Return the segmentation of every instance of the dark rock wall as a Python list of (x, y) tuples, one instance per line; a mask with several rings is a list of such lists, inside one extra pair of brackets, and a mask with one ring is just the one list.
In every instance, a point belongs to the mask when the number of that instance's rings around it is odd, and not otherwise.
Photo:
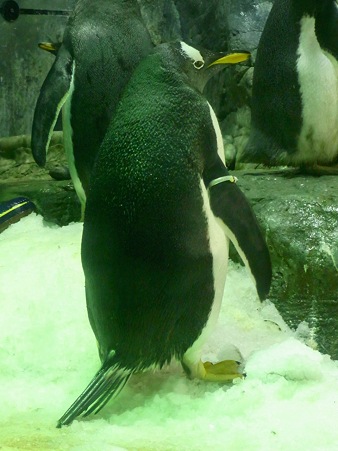
[(252, 59), (254, 60), (260, 37), (273, 2), (272, 0), (268, 1), (260, 0), (253, 1), (243, 0), (230, 0), (227, 19), (229, 32), (229, 44), (230, 48), (242, 48), (250, 50), (253, 56)]
[(338, 190), (338, 179), (335, 175), (322, 177), (292, 176), (289, 172), (277, 174), (267, 171), (260, 175), (240, 171), (238, 175), (240, 186), (250, 201), (258, 218), (271, 253), (273, 268), (273, 281), (270, 296), (285, 319), (291, 326), (297, 327), (300, 322), (305, 321), (312, 327), (313, 337), (318, 343), (320, 349), (338, 359)]
[[(61, 16), (47, 16), (43, 15), (37, 16), (21, 15), (15, 22), (7, 22), (0, 15), (0, 34), (1, 38), (0, 53), (0, 137), (12, 136), (30, 133), (34, 108), (40, 88), (54, 60), (52, 55), (39, 49), (37, 45), (39, 41), (49, 41), (56, 42), (61, 40), (64, 27), (67, 21), (67, 17)], [(55, 9), (64, 10), (71, 9), (75, 0), (38, 0), (26, 2), (18, 0), (17, 3), (23, 8)]]

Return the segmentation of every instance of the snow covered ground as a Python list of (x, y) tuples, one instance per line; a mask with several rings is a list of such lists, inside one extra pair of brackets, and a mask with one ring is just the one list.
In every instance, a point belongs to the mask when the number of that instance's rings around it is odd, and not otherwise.
[(232, 346), (237, 347), (245, 358), (247, 378), (234, 384), (222, 385), (187, 380), (179, 364), (174, 363), (164, 370), (135, 376), (117, 399), (111, 402), (97, 415), (75, 422), (69, 427), (55, 429), (56, 421), (86, 386), (99, 366), (96, 344), (86, 314), (83, 277), (80, 258), (81, 223), (61, 228), (44, 224), (41, 218), (32, 214), (3, 232), (0, 239), (0, 450), (39, 450), (104, 451), (108, 450), (179, 451), (225, 450), (230, 451), (338, 451), (338, 363), (307, 346), (311, 341), (311, 332), (302, 324), (296, 332), (288, 329), (272, 303), (259, 304), (253, 284), (243, 268), (230, 264), (223, 305), (219, 323), (205, 350), (205, 359), (215, 361), (225, 358)]

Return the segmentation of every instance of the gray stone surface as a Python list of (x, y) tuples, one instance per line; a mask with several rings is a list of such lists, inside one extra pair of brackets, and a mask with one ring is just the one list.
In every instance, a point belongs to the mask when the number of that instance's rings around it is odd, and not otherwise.
[(272, 5), (273, 1), (259, 0), (254, 1), (246, 0), (229, 0), (228, 17), (229, 41), (229, 48), (244, 48), (250, 50), (253, 54), (253, 62), (261, 34)]
[(63, 136), (62, 132), (54, 132), (51, 139), (48, 155), (48, 161), (45, 168), (39, 168), (33, 160), (31, 148), (31, 139), (30, 135), (23, 135), (5, 138), (0, 138), (0, 181), (19, 181), (26, 178), (43, 179), (49, 171), (61, 166), (66, 165), (66, 159), (63, 147)]
[(12, 199), (19, 196), (24, 196), (28, 198), (35, 204), (37, 213), (43, 216), (45, 221), (61, 226), (65, 226), (72, 222), (76, 222), (80, 221), (81, 215), (81, 206), (71, 181), (57, 181), (50, 178), (46, 179), (40, 179), (16, 181), (0, 182), (0, 202)]
[[(59, 181), (53, 180), (49, 173), (52, 170), (66, 164), (66, 159), (64, 153), (63, 147), (60, 143), (60, 138), (62, 141), (62, 136), (58, 131), (52, 137), (48, 155), (48, 162), (45, 168), (39, 168), (33, 160), (30, 146), (30, 136), (22, 136), (11, 139), (0, 139), (0, 202), (8, 200), (18, 196), (26, 196), (36, 205), (37, 213), (41, 214), (47, 221), (63, 226), (71, 222), (80, 220), (81, 212), (80, 204), (71, 181)], [(20, 147), (14, 148), (15, 142)]]
[(338, 178), (334, 176), (313, 177), (309, 176), (295, 176), (293, 171), (287, 170), (283, 173), (273, 173), (273, 171), (253, 171), (252, 175), (243, 171), (237, 171), (240, 186), (250, 201), (261, 225), (271, 253), (273, 268), (273, 282), (270, 296), (285, 319), (294, 328), (302, 321), (306, 321), (313, 329), (314, 337), (317, 341), (320, 349), (338, 359), (338, 190)]
[[(6, 22), (0, 15), (0, 34), (1, 38), (0, 53), (0, 137), (13, 136), (30, 133), (34, 108), (40, 88), (54, 60), (52, 55), (38, 48), (38, 42), (49, 40), (56, 43), (61, 40), (67, 17), (61, 16), (38, 16), (22, 15), (14, 22)], [(56, 2), (52, 0), (33, 0), (29, 2), (18, 1), (19, 6), (29, 8), (52, 9), (64, 10), (71, 9), (75, 0), (60, 0)]]

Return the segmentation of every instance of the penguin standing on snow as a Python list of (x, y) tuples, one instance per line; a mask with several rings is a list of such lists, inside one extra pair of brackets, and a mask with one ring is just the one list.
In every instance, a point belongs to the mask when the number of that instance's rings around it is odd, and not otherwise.
[(268, 295), (271, 279), (271, 267), (269, 253), (249, 204), (225, 166), (221, 133), (214, 111), (201, 93), (208, 79), (225, 64), (239, 62), (248, 58), (248, 53), (220, 54), (197, 50), (182, 42), (159, 45), (153, 53), (141, 62), (128, 85), (99, 152), (92, 175), (86, 208), (82, 246), (82, 260), (85, 278), (88, 315), (98, 343), (102, 366), (90, 384), (58, 422), (58, 427), (69, 424), (80, 415), (99, 411), (111, 397), (120, 391), (133, 373), (164, 365), (174, 358), (178, 359), (189, 376), (207, 380), (222, 381), (240, 376), (233, 362), (201, 363), (202, 346), (214, 327), (220, 309), (227, 269), (229, 238), (233, 241), (253, 275), (261, 300)]
[[(335, 164), (338, 159), (338, 8), (335, 0), (275, 0), (259, 43), (254, 72), (252, 102), (252, 129), (248, 143), (238, 161), (263, 163), (269, 166), (276, 165), (285, 165), (298, 166), (310, 171), (325, 172), (325, 168), (317, 167)], [(338, 173), (335, 168), (327, 168), (326, 172)]]
[(39, 46), (57, 55), (56, 59), (43, 84), (36, 105), (32, 130), (32, 149), (35, 160), (40, 166), (44, 166), (46, 161), (46, 153), (51, 135), (59, 113), (63, 105), (63, 119), (64, 141), (71, 176), (76, 190), (82, 204), (84, 207), (92, 166), (122, 92), (133, 71), (142, 58), (150, 52), (153, 46), (147, 30), (142, 22), (137, 0), (78, 0), (65, 30), (62, 45), (43, 43)]

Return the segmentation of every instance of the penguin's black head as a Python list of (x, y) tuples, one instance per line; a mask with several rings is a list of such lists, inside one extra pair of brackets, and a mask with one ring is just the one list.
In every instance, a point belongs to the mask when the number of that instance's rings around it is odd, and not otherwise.
[(225, 64), (235, 64), (246, 60), (250, 57), (250, 53), (245, 51), (226, 53), (227, 52), (218, 53), (203, 49), (198, 49), (189, 45), (182, 41), (176, 42), (159, 45), (157, 51), (161, 53), (166, 62), (171, 69), (178, 72), (184, 77), (186, 82), (191, 86), (202, 92), (209, 79), (223, 68)]

